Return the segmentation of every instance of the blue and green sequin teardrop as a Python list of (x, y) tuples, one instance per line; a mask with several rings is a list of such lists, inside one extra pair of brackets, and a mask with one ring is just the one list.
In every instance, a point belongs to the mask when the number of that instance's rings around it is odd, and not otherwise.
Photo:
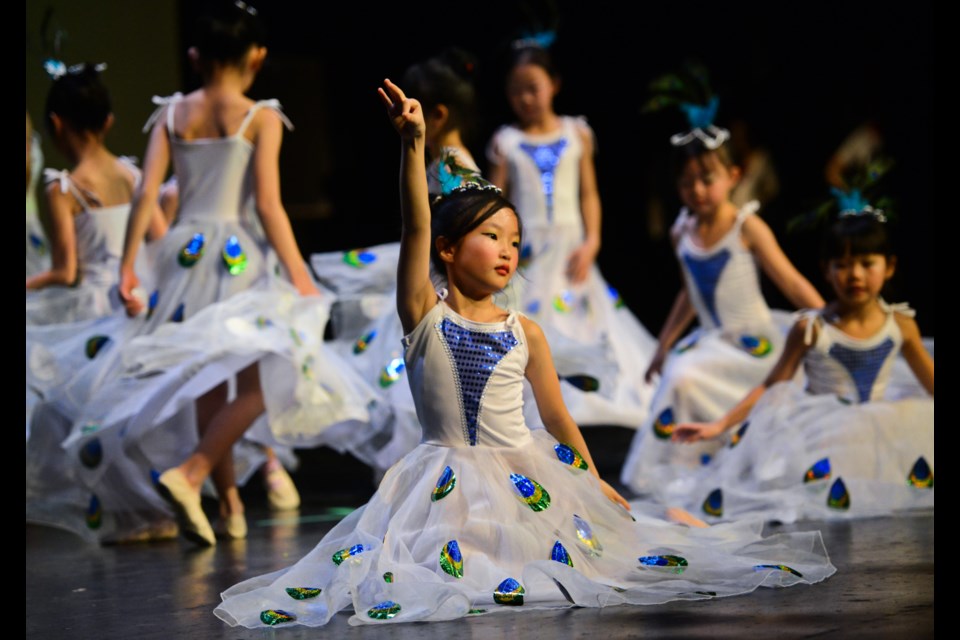
[(702, 505), (703, 511), (710, 516), (719, 517), (723, 516), (723, 494), (721, 489), (717, 488), (710, 493), (704, 501)]
[(357, 556), (366, 550), (362, 544), (358, 544), (348, 548), (342, 549), (333, 554), (332, 560), (336, 565), (340, 565), (346, 558)]
[(373, 330), (357, 339), (353, 347), (353, 353), (357, 355), (366, 351), (371, 343), (377, 337), (377, 330)]
[(512, 578), (507, 578), (498, 585), (493, 595), (496, 603), (509, 606), (519, 606), (523, 605), (523, 596), (525, 591), (522, 585), (516, 580)]
[(101, 335), (97, 335), (88, 339), (85, 345), (85, 353), (88, 359), (94, 359), (96, 356), (104, 346), (110, 342), (110, 338), (107, 336)]
[(555, 451), (557, 456), (560, 461), (574, 468), (582, 470), (588, 470), (589, 466), (578, 451), (571, 445), (561, 443), (554, 446)]
[(672, 573), (681, 574), (688, 566), (688, 562), (685, 558), (675, 555), (652, 555), (637, 558), (642, 567), (646, 567), (664, 569)]
[(527, 505), (535, 512), (540, 512), (546, 510), (550, 505), (551, 498), (548, 492), (537, 482), (520, 474), (513, 473), (509, 476), (513, 483), (519, 497)]
[(263, 623), (267, 625), (273, 626), (294, 621), (297, 619), (293, 614), (277, 609), (269, 609), (261, 612), (260, 618)]
[(907, 479), (909, 484), (917, 488), (932, 489), (934, 486), (934, 479), (932, 470), (924, 457), (920, 456), (915, 463), (910, 472)]
[(574, 565), (569, 553), (559, 540), (557, 540), (552, 548), (550, 556), (551, 560), (565, 564), (572, 568)]
[(386, 620), (395, 617), (401, 610), (401, 605), (393, 601), (388, 600), (377, 604), (366, 612), (369, 618), (380, 620)]
[(317, 597), (321, 592), (321, 588), (295, 587), (289, 587), (284, 590), (290, 597), (297, 600), (304, 600)]
[(222, 258), (225, 266), (230, 274), (235, 276), (241, 274), (246, 270), (248, 259), (246, 254), (240, 244), (239, 240), (235, 235), (231, 235), (227, 240), (222, 251)]
[(759, 564), (754, 567), (754, 571), (760, 571), (768, 569), (779, 570), (796, 576), (802, 578), (803, 574), (788, 566), (781, 564)]
[(376, 261), (376, 254), (360, 249), (344, 252), (343, 261), (347, 264), (356, 268), (361, 268)]
[(181, 250), (178, 255), (178, 261), (180, 265), (185, 268), (189, 268), (195, 265), (201, 258), (203, 254), (205, 242), (205, 238), (203, 233), (196, 233)]
[(805, 472), (803, 480), (804, 483), (808, 483), (829, 478), (831, 474), (831, 467), (829, 458), (823, 458), (815, 463)]
[(760, 358), (764, 357), (770, 354), (773, 348), (769, 339), (763, 336), (742, 335), (740, 338), (741, 347), (749, 354), (755, 357)]
[(431, 501), (437, 502), (447, 496), (455, 488), (457, 479), (451, 467), (446, 466), (441, 474), (431, 495)]
[(834, 509), (843, 510), (849, 510), (851, 503), (850, 496), (842, 479), (838, 477), (831, 486), (827, 498), (827, 506)]
[(653, 430), (654, 434), (658, 439), (665, 440), (671, 438), (675, 427), (675, 421), (672, 408), (668, 407), (662, 411), (653, 423)]
[(439, 562), (442, 569), (447, 574), (459, 579), (464, 576), (463, 559), (458, 544), (456, 540), (451, 540), (441, 549)]

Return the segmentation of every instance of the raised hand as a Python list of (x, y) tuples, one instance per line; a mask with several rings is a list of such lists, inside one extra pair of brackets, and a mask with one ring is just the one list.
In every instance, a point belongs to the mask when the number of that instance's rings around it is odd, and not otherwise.
[(399, 87), (388, 79), (384, 79), (384, 87), (378, 88), (378, 93), (387, 110), (388, 115), (394, 127), (402, 138), (410, 140), (421, 138), (425, 136), (425, 123), (421, 105), (416, 99), (407, 98)]

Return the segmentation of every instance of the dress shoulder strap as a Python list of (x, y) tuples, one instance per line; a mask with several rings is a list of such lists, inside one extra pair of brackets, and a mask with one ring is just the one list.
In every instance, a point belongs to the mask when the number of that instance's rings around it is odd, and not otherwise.
[(47, 185), (53, 182), (58, 182), (62, 194), (71, 193), (78, 201), (85, 210), (90, 209), (91, 205), (80, 189), (75, 184), (71, 178), (68, 169), (58, 170), (48, 168), (44, 168), (44, 180)]
[(760, 207), (760, 202), (757, 200), (752, 200), (741, 206), (737, 213), (735, 225), (738, 230), (749, 216), (757, 214)]
[(242, 136), (252, 119), (259, 110), (263, 108), (268, 108), (275, 111), (287, 129), (292, 131), (294, 128), (293, 124), (283, 112), (280, 102), (276, 99), (270, 99), (257, 101), (250, 109), (244, 118), (236, 135), (237, 137)]
[(159, 119), (163, 112), (167, 107), (171, 107), (167, 111), (167, 126), (168, 132), (173, 133), (173, 114), (174, 110), (172, 106), (183, 99), (183, 93), (177, 92), (170, 96), (153, 96), (152, 100), (153, 104), (157, 105), (155, 109), (148, 119), (143, 128), (144, 133), (148, 133)]
[(819, 332), (822, 327), (824, 321), (821, 309), (803, 309), (796, 312), (794, 316), (797, 322), (803, 320), (807, 321), (804, 331), (804, 344), (808, 346), (813, 345), (813, 334), (815, 326)]
[(888, 303), (881, 298), (879, 302), (883, 310), (890, 315), (897, 314), (912, 318), (916, 316), (916, 310), (909, 306), (909, 304), (905, 302), (895, 303)]

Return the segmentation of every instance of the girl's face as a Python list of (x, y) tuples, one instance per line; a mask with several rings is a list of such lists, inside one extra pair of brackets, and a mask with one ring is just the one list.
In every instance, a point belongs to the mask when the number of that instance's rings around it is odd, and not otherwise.
[(681, 201), (694, 215), (714, 215), (721, 205), (729, 201), (730, 193), (740, 178), (740, 169), (734, 166), (727, 167), (714, 152), (691, 158), (686, 161), (678, 181), (678, 188)]
[(557, 91), (557, 86), (555, 81), (543, 67), (535, 64), (525, 63), (517, 66), (509, 73), (507, 84), (507, 96), (514, 113), (523, 124), (539, 122), (552, 113), (552, 103)]
[(520, 232), (516, 212), (507, 208), (502, 208), (484, 221), (454, 245), (448, 246), (440, 251), (441, 258), (447, 263), (448, 274), (453, 272), (462, 286), (476, 287), (493, 293), (504, 288), (516, 270), (519, 258)]
[(826, 263), (825, 274), (839, 301), (848, 306), (862, 306), (872, 302), (878, 298), (884, 285), (894, 275), (895, 259), (879, 253), (849, 255), (831, 259)]

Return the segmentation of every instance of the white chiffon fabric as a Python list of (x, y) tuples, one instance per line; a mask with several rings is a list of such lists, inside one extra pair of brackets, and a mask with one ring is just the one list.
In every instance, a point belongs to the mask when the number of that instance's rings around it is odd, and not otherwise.
[(816, 338), (804, 359), (805, 384), (795, 381), (774, 385), (763, 394), (732, 443), (693, 478), (662, 486), (661, 502), (681, 506), (709, 521), (755, 518), (788, 522), (805, 519), (842, 519), (895, 514), (903, 510), (934, 508), (934, 399), (919, 386), (900, 354), (902, 337), (894, 314), (913, 312), (902, 305), (890, 305), (885, 326), (869, 339), (855, 339), (842, 332), (816, 312), (807, 312), (808, 329), (816, 328)]
[(699, 600), (748, 592), (758, 587), (816, 583), (834, 573), (818, 532), (762, 537), (758, 524), (723, 525), (707, 529), (691, 529), (645, 516), (635, 518), (603, 496), (598, 480), (580, 464), (579, 454), (559, 443), (544, 430), (528, 430), (522, 412), (522, 382), (529, 352), (519, 316), (512, 312), (504, 322), (478, 323), (462, 317), (440, 301), (405, 340), (408, 380), (423, 430), (422, 442), (387, 472), (371, 500), (335, 526), (309, 554), (290, 567), (243, 581), (224, 592), (215, 614), (229, 624), (253, 628), (286, 624), (320, 626), (346, 608), (352, 625), (451, 619), (512, 609), (659, 603), (671, 600)]
[(729, 441), (721, 439), (693, 444), (677, 443), (670, 440), (674, 425), (683, 422), (708, 421), (721, 417), (754, 387), (762, 382), (779, 357), (792, 318), (787, 312), (770, 310), (762, 296), (758, 269), (753, 255), (743, 244), (741, 233), (743, 222), (757, 211), (758, 204), (753, 202), (740, 209), (734, 225), (726, 235), (709, 248), (698, 247), (689, 236), (694, 217), (683, 208), (674, 226), (679, 235), (677, 252), (690, 301), (697, 313), (698, 327), (678, 342), (665, 361), (647, 419), (635, 435), (621, 473), (621, 481), (639, 495), (656, 493), (664, 485), (694, 474)]
[[(514, 204), (523, 223), (524, 235), (519, 272), (506, 291), (505, 306), (523, 311), (544, 329), (561, 381), (563, 397), (574, 420), (581, 426), (611, 425), (637, 429), (646, 419), (654, 388), (643, 380), (644, 370), (656, 351), (657, 341), (636, 318), (615, 290), (606, 282), (596, 264), (592, 265), (584, 282), (574, 284), (566, 275), (571, 254), (584, 242), (584, 230), (580, 202), (580, 165), (584, 152), (583, 135), (593, 137), (593, 132), (584, 118), (563, 116), (558, 131), (543, 135), (529, 135), (514, 125), (503, 126), (494, 134), (488, 149), (489, 160), (507, 168), (507, 196)], [(528, 397), (528, 421), (535, 426), (539, 420), (532, 397)]]

